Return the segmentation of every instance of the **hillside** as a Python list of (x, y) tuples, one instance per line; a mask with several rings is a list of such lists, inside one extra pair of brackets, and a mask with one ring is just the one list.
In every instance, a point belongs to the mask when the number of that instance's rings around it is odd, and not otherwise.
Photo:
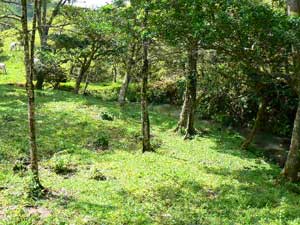
[[(12, 169), (14, 160), (27, 154), (26, 125), (26, 100), (24, 90), (1, 83), (0, 92), (0, 106), (2, 127), (0, 142), (1, 170), (0, 174), (1, 198), (0, 196), (1, 208), (0, 212), (1, 224), (35, 224), (39, 221), (43, 224), (99, 224), (99, 220), (103, 224), (282, 224), (283, 219), (287, 224), (299, 224), (299, 199), (294, 186), (287, 184), (283, 185), (276, 181), (276, 176), (279, 172), (279, 168), (249, 153), (241, 151), (239, 147), (241, 140), (237, 135), (218, 127), (206, 127), (208, 134), (190, 141), (184, 141), (170, 130), (176, 124), (176, 118), (170, 115), (174, 111), (167, 107), (155, 107), (151, 109), (151, 120), (153, 127), (153, 134), (158, 148), (156, 153), (141, 154), (138, 138), (139, 130), (139, 105), (128, 105), (123, 111), (114, 103), (102, 102), (95, 98), (75, 96), (71, 93), (56, 91), (43, 91), (37, 93), (38, 135), (38, 143), (42, 160), (41, 178), (44, 185), (51, 190), (51, 195), (35, 203), (27, 201), (23, 191), (26, 180), (20, 172), (14, 174)], [(107, 150), (97, 149), (97, 137), (108, 136), (109, 146)], [(108, 112), (114, 116), (114, 121), (101, 120), (101, 112)], [(59, 168), (63, 170), (61, 175), (56, 173)]]

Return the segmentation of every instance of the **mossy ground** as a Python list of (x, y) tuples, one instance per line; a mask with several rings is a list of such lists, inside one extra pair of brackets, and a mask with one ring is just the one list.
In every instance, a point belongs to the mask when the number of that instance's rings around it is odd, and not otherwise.
[[(27, 199), (25, 190), (28, 184), (28, 172), (13, 173), (13, 163), (17, 158), (28, 156), (26, 96), (24, 89), (7, 84), (23, 82), (22, 53), (17, 54), (6, 59), (9, 74), (0, 76), (0, 224), (158, 224), (296, 224), (300, 224), (300, 200), (298, 186), (278, 181), (280, 171), (278, 167), (251, 153), (240, 150), (241, 136), (217, 125), (205, 124), (198, 120), (197, 127), (206, 128), (206, 134), (187, 141), (170, 130), (176, 125), (178, 109), (167, 106), (150, 106), (153, 138), (158, 147), (154, 153), (141, 154), (140, 138), (140, 113), (138, 104), (130, 104), (121, 109), (115, 102), (107, 102), (91, 96), (77, 96), (68, 92), (48, 90), (36, 92), (37, 108), (37, 130), (42, 184), (49, 189), (50, 195), (35, 202)], [(99, 136), (106, 135), (109, 140), (109, 149), (100, 151), (92, 145)], [(100, 114), (105, 111), (115, 116), (113, 121), (102, 120)], [(68, 173), (58, 174), (54, 171), (56, 167), (72, 169)], [(96, 171), (100, 172), (106, 179), (94, 179)]]

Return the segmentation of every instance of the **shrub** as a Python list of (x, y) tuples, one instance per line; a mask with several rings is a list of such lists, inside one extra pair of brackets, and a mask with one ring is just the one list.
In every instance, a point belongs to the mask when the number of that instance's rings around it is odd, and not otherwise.
[(101, 170), (93, 168), (91, 171), (90, 179), (91, 179), (99, 181), (103, 181), (107, 180), (107, 178), (103, 173)]
[(112, 115), (110, 112), (102, 112), (101, 111), (100, 116), (102, 120), (113, 121), (114, 119), (113, 113)]
[(93, 145), (96, 150), (107, 150), (109, 147), (109, 140), (108, 136), (107, 136), (103, 134), (99, 134), (96, 139), (93, 143)]
[(30, 165), (29, 159), (28, 159), (24, 157), (17, 159), (14, 164), (13, 167), (13, 172), (15, 173), (24, 172), (28, 169), (29, 163)]
[(75, 172), (75, 171), (74, 167), (73, 169), (70, 161), (70, 158), (67, 156), (54, 156), (51, 160), (50, 166), (53, 171), (57, 174), (62, 175), (64, 175)]

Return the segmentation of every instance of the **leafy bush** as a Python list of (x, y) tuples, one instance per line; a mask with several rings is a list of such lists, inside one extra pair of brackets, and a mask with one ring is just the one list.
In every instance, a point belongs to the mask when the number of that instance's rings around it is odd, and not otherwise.
[[(177, 80), (172, 80), (156, 81), (152, 83), (149, 84), (148, 95), (148, 99), (150, 103), (161, 104), (171, 104), (180, 105), (183, 101), (184, 89), (185, 85), (184, 83), (185, 81), (181, 79)], [(140, 100), (140, 85), (135, 83), (134, 84), (130, 84), (129, 89), (127, 95), (127, 99), (131, 102), (139, 102)]]
[(72, 166), (71, 161), (68, 155), (63, 155), (61, 156), (54, 156), (51, 160), (50, 167), (56, 174), (65, 175), (74, 172), (75, 170)]
[(163, 143), (162, 140), (156, 137), (152, 138), (151, 142), (151, 146), (154, 151), (159, 148), (160, 148)]
[(13, 172), (15, 173), (24, 172), (28, 169), (29, 163), (30, 165), (29, 159), (25, 158), (27, 157), (23, 157), (18, 159), (17, 159), (14, 164), (13, 167)]
[(90, 179), (96, 180), (99, 181), (103, 181), (107, 180), (107, 178), (103, 173), (101, 170), (94, 168), (91, 169)]
[(102, 120), (113, 121), (114, 119), (114, 115), (109, 112), (102, 112), (101, 111), (100, 116)]
[(109, 147), (109, 139), (107, 135), (103, 134), (99, 134), (96, 139), (93, 143), (93, 147), (97, 150), (107, 150)]
[(38, 80), (42, 78), (41, 77), (47, 82), (51, 84), (54, 88), (58, 88), (59, 85), (62, 81), (63, 83), (67, 81), (67, 75), (65, 69), (61, 66), (63, 62), (61, 58), (59, 56), (52, 53), (50, 52), (44, 51), (38, 53), (39, 60), (35, 63), (34, 67), (36, 76), (34, 80)]

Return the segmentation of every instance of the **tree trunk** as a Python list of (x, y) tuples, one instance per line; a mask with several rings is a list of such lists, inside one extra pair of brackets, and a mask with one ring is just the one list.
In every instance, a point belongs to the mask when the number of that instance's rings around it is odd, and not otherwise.
[(117, 81), (117, 68), (115, 64), (113, 66), (113, 82), (116, 83)]
[(121, 106), (123, 106), (125, 103), (126, 96), (128, 89), (131, 78), (131, 76), (127, 71), (123, 81), (120, 91), (118, 101)]
[(92, 47), (92, 51), (90, 55), (88, 57), (84, 58), (84, 60), (81, 67), (80, 73), (76, 80), (75, 88), (74, 89), (74, 93), (77, 94), (79, 93), (80, 85), (83, 79), (86, 72), (87, 72), (91, 65), (92, 61), (93, 60), (96, 53), (98, 49), (94, 44)]
[(296, 116), (294, 122), (294, 127), (293, 129), (291, 143), (289, 152), (285, 166), (282, 172), (282, 173), (288, 180), (293, 181), (293, 182), (298, 180), (298, 175), (300, 168), (300, 97), (299, 99), (298, 106)]
[(195, 41), (189, 50), (189, 73), (187, 81), (187, 89), (189, 90), (188, 95), (189, 93), (189, 105), (188, 118), (186, 130), (185, 139), (189, 138), (195, 135), (196, 134), (196, 130), (194, 127), (194, 116), (196, 108), (197, 92), (197, 79), (198, 75), (197, 71), (198, 51), (198, 43), (199, 42)]
[(74, 91), (75, 94), (79, 94), (79, 92), (80, 86), (84, 76), (85, 72), (84, 66), (83, 65), (78, 76), (76, 80)]
[(121, 106), (125, 104), (125, 102), (126, 96), (131, 79), (132, 68), (134, 67), (135, 63), (134, 57), (136, 53), (136, 44), (133, 44), (131, 51), (131, 54), (126, 67), (126, 74), (123, 81), (119, 94), (119, 96), (118, 101)]
[(195, 135), (196, 134), (196, 130), (194, 127), (194, 117), (197, 101), (196, 103), (197, 95), (197, 78), (198, 74), (197, 72), (198, 50), (198, 43), (196, 40), (192, 41), (188, 48), (188, 73), (186, 78), (186, 82), (185, 99), (182, 108), (179, 121), (175, 130), (176, 131), (181, 131), (185, 129), (185, 139), (187, 139)]
[[(150, 140), (150, 124), (148, 108), (147, 91), (148, 80), (149, 70), (148, 51), (149, 49), (149, 41), (147, 37), (143, 37), (143, 58), (142, 77), (141, 98), (141, 102), (142, 122), (142, 134), (143, 138), (142, 143), (143, 141), (143, 146), (142, 153), (152, 151)], [(147, 29), (148, 11), (149, 10), (145, 9), (145, 15), (143, 27)]]
[[(299, 179), (298, 175), (300, 168), (300, 101), (299, 82), (298, 77), (292, 82), (292, 86), (298, 86), (296, 87), (298, 94), (298, 106), (295, 118), (290, 147), (288, 155), (282, 174), (284, 177), (293, 182), (298, 181)], [(287, 0), (287, 14), (289, 15), (294, 14), (299, 15), (300, 13), (300, 1), (298, 0)], [(297, 74), (298, 71), (298, 62), (297, 58), (299, 57), (299, 53), (297, 53), (295, 58), (294, 56), (292, 61), (296, 62), (296, 66), (295, 70)], [(292, 51), (294, 51), (293, 45), (292, 47), (291, 45)]]
[(184, 101), (180, 115), (180, 118), (176, 128), (175, 127), (175, 132), (178, 132), (183, 133), (185, 130), (187, 126), (188, 117), (189, 113), (189, 98), (187, 98), (188, 93), (187, 86), (186, 87), (186, 88), (184, 96)]
[(48, 35), (49, 31), (49, 27), (47, 23), (47, 16), (48, 0), (41, 0), (42, 2), (42, 7), (43, 11), (41, 17), (41, 26), (39, 30), (41, 46), (42, 50), (46, 50), (47, 48)]
[(29, 132), (30, 154), (30, 161), (31, 169), (33, 176), (33, 181), (39, 189), (42, 187), (40, 183), (39, 176), (38, 159), (36, 139), (35, 116), (35, 104), (33, 79), (34, 67), (34, 59), (36, 24), (37, 15), (36, 15), (38, 8), (40, 5), (40, 0), (34, 0), (34, 12), (32, 26), (32, 30), (31, 37), (29, 37), (28, 21), (27, 12), (27, 0), (21, 0), (22, 8), (22, 16), (21, 18), (23, 34), (24, 50), (24, 59), (26, 74), (26, 89), (28, 101), (28, 122)]
[[(37, 19), (38, 27), (37, 29), (39, 33), (40, 41), (41, 48), (43, 51), (47, 49), (48, 30), (47, 25), (47, 7), (48, 1), (46, 0), (41, 0), (41, 5), (37, 11)], [(36, 89), (41, 90), (42, 90), (45, 78), (43, 73), (37, 73), (36, 76), (37, 81), (36, 85)]]
[(242, 145), (243, 150), (244, 149), (248, 149), (250, 145), (254, 139), (262, 124), (266, 110), (267, 103), (266, 99), (263, 98), (260, 102), (258, 110), (255, 121), (254, 125), (249, 135)]
[(290, 15), (294, 14), (295, 15), (299, 15), (300, 13), (300, 0), (287, 0), (287, 14)]
[(36, 89), (38, 90), (42, 90), (43, 89), (44, 79), (45, 79), (43, 75), (41, 74), (43, 73), (37, 73), (36, 76), (37, 81), (36, 84)]
[(85, 86), (83, 92), (84, 96), (85, 95), (87, 94), (87, 90), (89, 83), (89, 75), (88, 73), (86, 77)]
[[(68, 1), (64, 0), (59, 0), (54, 8), (49, 20), (50, 21), (47, 20), (48, 14), (48, 0), (40, 0), (40, 6), (37, 10), (37, 21), (38, 25), (37, 29), (39, 33), (40, 41), (40, 43), (42, 51), (47, 51), (48, 49), (48, 45), (49, 31), (54, 19), (58, 14), (59, 13), (59, 9)], [(45, 77), (43, 73), (38, 73), (36, 77), (37, 81), (36, 88), (38, 89), (42, 89), (45, 79)]]

